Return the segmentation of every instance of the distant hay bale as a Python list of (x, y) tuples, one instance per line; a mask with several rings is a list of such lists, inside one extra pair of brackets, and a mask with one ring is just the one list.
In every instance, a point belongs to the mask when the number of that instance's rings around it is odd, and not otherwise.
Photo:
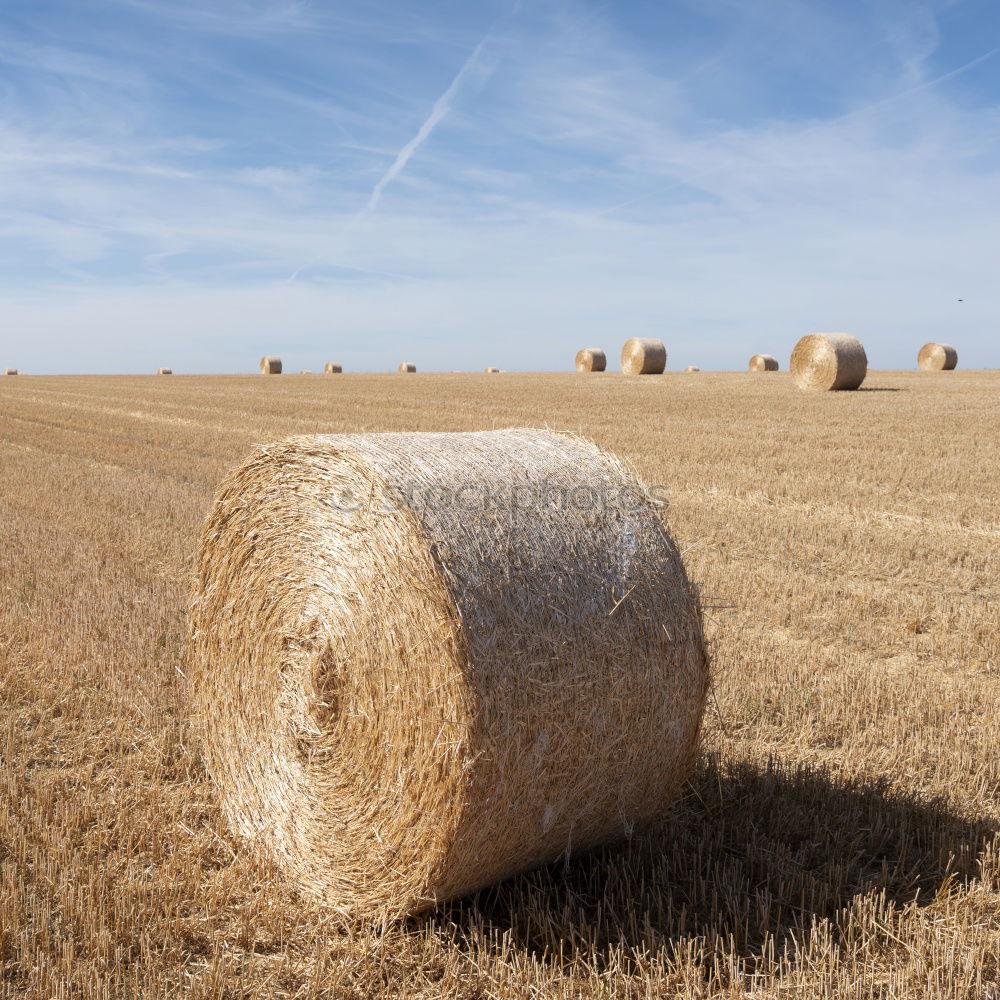
[(778, 360), (774, 357), (768, 354), (755, 354), (750, 358), (749, 369), (752, 372), (769, 372), (778, 371), (780, 367)]
[(342, 373), (343, 370), (340, 364), (331, 362), (327, 362), (324, 367), (324, 374), (337, 374)]
[(816, 333), (802, 337), (793, 350), (790, 362), (790, 370), (798, 386), (804, 389), (824, 391), (857, 389), (865, 379), (867, 372), (867, 357), (864, 347), (855, 336), (844, 333)]
[(172, 375), (173, 373), (171, 368), (160, 367), (162, 368), (158, 368), (156, 374), (159, 375)]
[(921, 369), (931, 371), (955, 370), (958, 359), (957, 350), (950, 344), (932, 342), (924, 345), (918, 353), (918, 364)]
[(301, 375), (310, 375), (314, 373), (311, 370), (303, 369), (298, 373)]
[(282, 373), (282, 362), (280, 358), (276, 356), (263, 356), (260, 361), (260, 373), (266, 375), (276, 375)]
[(653, 374), (662, 374), (666, 368), (667, 358), (667, 353), (662, 341), (652, 338), (631, 338), (624, 344), (621, 354), (621, 368), (623, 373), (632, 375)]
[(701, 371), (700, 367), (692, 365), (688, 365), (684, 370), (685, 373), (697, 373)]
[(501, 370), (497, 367), (487, 367), (484, 369), (484, 373), (493, 374), (499, 374)]
[(398, 369), (397, 369), (399, 373), (416, 373), (417, 369), (415, 364), (403, 362), (399, 364)]
[(706, 694), (707, 668), (699, 605), (675, 545), (643, 485), (615, 459), (582, 439), (529, 428), (469, 433), (413, 433), (302, 437), (260, 448), (225, 481), (203, 531), (191, 616), (188, 670), (203, 753), (229, 823), (262, 856), (278, 863), (299, 887), (345, 915), (379, 918), (413, 913), (565, 855), (624, 838), (664, 812), (690, 771)]
[(8, 367), (3, 370), (3, 376), (14, 376), (18, 375), (18, 369)]
[(599, 348), (585, 348), (578, 351), (575, 357), (575, 367), (578, 372), (602, 372), (606, 370), (607, 362), (606, 354), (604, 350)]

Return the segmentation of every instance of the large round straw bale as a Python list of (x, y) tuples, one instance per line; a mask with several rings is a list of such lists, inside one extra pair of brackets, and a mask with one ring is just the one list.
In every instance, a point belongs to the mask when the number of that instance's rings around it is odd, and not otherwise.
[(9, 367), (4, 369), (3, 374), (6, 376), (14, 376), (18, 374), (18, 369)]
[(662, 341), (652, 338), (631, 338), (624, 344), (621, 354), (621, 368), (623, 373), (632, 375), (649, 374), (662, 374), (666, 368), (667, 358), (667, 353)]
[(697, 373), (701, 371), (700, 367), (694, 365), (690, 365), (684, 368), (684, 373)]
[(861, 385), (867, 375), (867, 357), (864, 347), (855, 336), (845, 333), (817, 333), (803, 336), (793, 349), (790, 362), (790, 370), (799, 388), (821, 391), (856, 389)]
[(602, 372), (606, 370), (607, 362), (606, 354), (604, 350), (600, 348), (585, 348), (578, 351), (575, 357), (575, 367), (578, 372)]
[(397, 371), (400, 373), (417, 373), (416, 364), (404, 362), (399, 364)]
[(755, 354), (750, 358), (749, 365), (750, 372), (769, 372), (778, 371), (780, 367), (778, 360), (774, 357), (768, 354)]
[(502, 371), (497, 367), (487, 367), (484, 369), (484, 373), (493, 374), (498, 374)]
[(952, 370), (956, 368), (958, 359), (957, 350), (950, 344), (932, 342), (924, 345), (918, 353), (918, 364), (921, 369), (935, 371)]
[(260, 373), (266, 375), (274, 375), (282, 373), (282, 362), (280, 358), (276, 356), (263, 356), (260, 361)]
[(398, 916), (419, 910), (564, 855), (623, 838), (664, 811), (688, 774), (695, 750), (708, 679), (700, 609), (675, 545), (642, 484), (615, 459), (582, 439), (538, 430), (512, 429), (471, 433), (414, 433), (302, 437), (261, 448), (225, 482), (204, 529), (191, 616), (189, 671), (205, 759), (231, 826), (306, 891), (351, 916)]
[(331, 362), (327, 362), (324, 367), (324, 374), (333, 374), (342, 373), (343, 369), (341, 364)]
[(172, 375), (173, 373), (171, 368), (162, 367), (157, 369), (157, 375)]

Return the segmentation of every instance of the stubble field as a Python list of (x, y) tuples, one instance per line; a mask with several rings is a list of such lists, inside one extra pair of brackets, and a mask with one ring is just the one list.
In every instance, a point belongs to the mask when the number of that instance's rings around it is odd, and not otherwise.
[[(857, 393), (805, 394), (778, 375), (499, 375), (6, 378), (0, 384), (0, 995), (15, 997), (800, 997), (1000, 997), (1000, 373), (875, 373)], [(531, 873), (401, 926), (345, 928), (250, 859), (222, 822), (184, 711), (183, 651), (193, 552), (217, 482), (256, 443), (295, 434), (381, 430), (469, 430), (516, 424), (579, 431), (625, 457), (669, 498), (668, 518), (703, 597), (714, 667), (700, 763), (671, 816), (629, 844)]]

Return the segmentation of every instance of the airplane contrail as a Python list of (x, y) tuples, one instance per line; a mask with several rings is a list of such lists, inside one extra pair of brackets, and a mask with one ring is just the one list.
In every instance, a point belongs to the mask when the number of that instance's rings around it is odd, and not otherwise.
[(401, 148), (393, 163), (375, 185), (364, 211), (369, 213), (376, 207), (386, 187), (397, 178), (420, 147), (431, 134), (436, 126), (447, 116), (451, 109), (451, 102), (469, 71), (473, 68), (488, 37), (488, 34), (476, 46), (443, 94), (437, 99), (429, 115), (420, 127), (415, 136)]

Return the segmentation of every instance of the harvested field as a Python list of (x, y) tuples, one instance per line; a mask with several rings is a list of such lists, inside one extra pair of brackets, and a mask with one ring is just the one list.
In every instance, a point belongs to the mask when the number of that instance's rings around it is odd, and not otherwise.
[[(0, 383), (0, 524), (0, 739), (0, 995), (23, 997), (635, 997), (996, 998), (1000, 943), (1000, 374), (958, 370), (943, 378), (872, 371), (856, 393), (803, 394), (783, 371), (767, 379), (704, 372), (700, 379), (587, 379), (566, 375), (424, 375), (418, 380), (346, 373), (341, 379), (19, 377)], [(700, 763), (669, 817), (625, 846), (567, 859), (397, 926), (348, 926), (287, 886), (228, 833), (185, 712), (183, 650), (196, 547), (218, 482), (255, 444), (299, 434), (403, 430), (470, 430), (531, 425), (580, 432), (627, 459), (662, 496), (690, 575), (701, 589), (714, 674)]]

